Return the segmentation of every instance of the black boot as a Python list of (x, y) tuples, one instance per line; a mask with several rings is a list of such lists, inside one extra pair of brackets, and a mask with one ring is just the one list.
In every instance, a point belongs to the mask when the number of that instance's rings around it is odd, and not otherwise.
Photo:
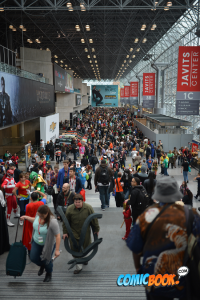
[(41, 266), (38, 272), (38, 276), (41, 276), (42, 275), (44, 271), (44, 267), (42, 266)]
[(46, 273), (45, 278), (43, 281), (44, 282), (50, 282), (52, 278), (52, 273)]

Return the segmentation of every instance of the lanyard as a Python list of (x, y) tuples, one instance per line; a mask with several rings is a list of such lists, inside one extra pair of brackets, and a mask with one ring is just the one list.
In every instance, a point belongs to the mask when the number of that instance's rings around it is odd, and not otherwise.
[(38, 230), (39, 236), (40, 234), (40, 227), (41, 227), (40, 223), (40, 219), (39, 218)]

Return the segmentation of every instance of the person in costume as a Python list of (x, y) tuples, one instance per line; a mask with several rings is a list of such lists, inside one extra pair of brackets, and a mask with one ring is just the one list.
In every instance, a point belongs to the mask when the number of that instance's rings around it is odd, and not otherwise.
[(131, 210), (129, 205), (126, 205), (128, 204), (124, 202), (123, 205), (124, 209), (123, 210), (124, 220), (126, 227), (126, 232), (124, 237), (121, 238), (124, 240), (126, 240), (127, 239), (131, 229), (132, 219), (131, 214)]
[[(26, 205), (26, 211), (25, 215), (31, 217), (35, 218), (38, 209), (41, 205), (45, 205), (43, 201), (38, 201), (38, 194), (41, 196), (46, 200), (46, 195), (40, 191), (35, 192), (31, 193), (30, 198), (30, 203)], [(31, 247), (32, 234), (33, 228), (33, 224), (29, 222), (27, 222), (24, 224), (23, 231), (23, 238), (22, 242), (23, 244), (28, 250), (30, 253)]]
[(9, 251), (10, 247), (9, 240), (8, 230), (6, 218), (6, 213), (5, 215), (6, 209), (6, 202), (4, 199), (3, 193), (0, 189), (0, 255), (1, 255), (5, 252)]
[[(18, 197), (18, 203), (20, 207), (20, 216), (26, 215), (25, 214), (25, 208), (26, 206), (29, 202), (30, 192), (31, 188), (31, 184), (29, 180), (26, 180), (26, 175), (25, 173), (21, 173), (19, 176), (19, 181), (16, 185), (12, 192), (15, 196), (17, 199)], [(22, 226), (23, 225), (23, 221), (21, 221), (18, 223)], [(18, 196), (16, 193), (18, 189)]]
[(10, 168), (7, 172), (7, 176), (5, 180), (4, 180), (2, 184), (2, 188), (4, 188), (5, 192), (5, 197), (7, 204), (7, 225), (11, 227), (15, 226), (13, 225), (15, 224), (11, 223), (10, 218), (12, 210), (13, 209), (15, 218), (19, 218), (20, 216), (17, 212), (17, 203), (16, 198), (12, 193), (12, 192), (15, 187), (16, 183), (14, 179), (14, 170), (10, 170)]
[[(31, 172), (30, 176), (30, 180), (34, 181), (33, 182), (32, 186), (36, 189), (34, 190), (41, 191), (43, 193), (45, 192), (44, 188), (45, 187), (43, 186), (47, 184), (45, 180), (43, 179), (41, 175), (39, 175), (35, 172)], [(41, 197), (40, 198), (41, 200)]]

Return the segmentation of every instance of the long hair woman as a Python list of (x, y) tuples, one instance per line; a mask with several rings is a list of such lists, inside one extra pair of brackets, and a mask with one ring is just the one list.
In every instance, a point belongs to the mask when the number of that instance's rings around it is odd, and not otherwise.
[(60, 253), (59, 249), (60, 245), (60, 231), (58, 223), (51, 211), (49, 207), (45, 205), (39, 207), (35, 218), (27, 216), (26, 215), (21, 217), (20, 220), (27, 220), (33, 224), (33, 232), (32, 245), (30, 255), (30, 260), (37, 265), (41, 267), (38, 272), (38, 276), (41, 276), (45, 269), (46, 273), (45, 278), (42, 282), (47, 282), (51, 281), (53, 269), (52, 255), (55, 248), (55, 257), (59, 257)]

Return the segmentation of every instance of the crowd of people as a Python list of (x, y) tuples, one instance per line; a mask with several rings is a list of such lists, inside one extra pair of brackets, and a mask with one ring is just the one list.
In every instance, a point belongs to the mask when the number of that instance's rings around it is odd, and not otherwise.
[[(10, 221), (12, 209), (16, 218), (20, 217), (20, 224), (24, 226), (23, 243), (28, 249), (31, 261), (40, 266), (39, 277), (46, 269), (45, 283), (51, 280), (53, 268), (53, 263), (50, 258), (55, 249), (55, 256), (59, 256), (60, 238), (60, 230), (57, 222), (62, 219), (57, 210), (58, 205), (64, 207), (71, 227), (76, 236), (76, 241), (80, 238), (81, 228), (86, 217), (94, 212), (92, 207), (87, 202), (87, 191), (92, 189), (99, 193), (102, 211), (109, 210), (111, 194), (115, 197), (116, 207), (121, 207), (126, 227), (126, 231), (123, 237), (133, 254), (136, 271), (140, 274), (176, 274), (175, 270), (183, 265), (183, 255), (187, 244), (186, 221), (184, 207), (193, 208), (193, 195), (189, 185), (188, 174), (191, 170), (192, 153), (187, 147), (181, 147), (178, 151), (176, 147), (166, 153), (161, 139), (157, 146), (155, 141), (150, 141), (135, 125), (133, 112), (124, 108), (92, 108), (76, 125), (76, 131), (87, 135), (87, 143), (73, 137), (71, 148), (73, 155), (73, 160), (69, 157), (65, 144), (59, 149), (53, 149), (51, 143), (47, 144), (47, 152), (51, 154), (46, 158), (42, 150), (42, 156), (35, 153), (32, 165), (26, 173), (19, 171), (17, 158), (8, 164), (7, 171), (1, 161), (0, 163), (2, 177), (0, 199), (1, 205), (1, 217), (5, 212), (5, 201), (7, 205), (7, 225), (11, 227), (15, 225)], [(184, 278), (180, 279), (181, 289), (167, 287), (163, 290), (153, 289), (147, 292), (147, 299), (170, 299), (177, 298), (184, 299)], [(36, 189), (31, 193), (33, 188), (32, 171), (45, 180), (41, 184), (45, 186), (46, 194)], [(179, 188), (176, 181), (168, 172), (169, 168), (177, 168), (179, 164), (183, 177), (183, 182)], [(197, 212), (193, 209), (194, 219), (192, 231), (199, 244), (200, 228), (200, 218)], [(5, 240), (4, 247), (0, 247), (0, 254), (9, 249), (6, 230), (2, 235)], [(54, 212), (50, 210), (46, 204), (48, 196), (53, 197)], [(200, 173), (194, 179), (198, 184), (196, 200), (200, 194)], [(79, 274), (84, 266), (78, 264), (74, 273)], [(68, 237), (67, 229), (63, 223), (63, 238)], [(97, 234), (100, 229), (97, 218), (94, 223)], [(90, 233), (84, 247), (88, 246), (90, 242)], [(59, 170), (59, 163), (63, 160), (63, 167)], [(180, 237), (184, 240), (180, 245), (177, 241)], [(51, 166), (55, 156), (57, 164)], [(126, 163), (130, 156), (132, 164)], [(143, 253), (143, 261), (141, 265), (141, 253)], [(150, 231), (147, 227), (153, 222)], [(21, 208), (18, 214), (17, 204)], [(51, 261), (45, 264), (44, 260)]]

